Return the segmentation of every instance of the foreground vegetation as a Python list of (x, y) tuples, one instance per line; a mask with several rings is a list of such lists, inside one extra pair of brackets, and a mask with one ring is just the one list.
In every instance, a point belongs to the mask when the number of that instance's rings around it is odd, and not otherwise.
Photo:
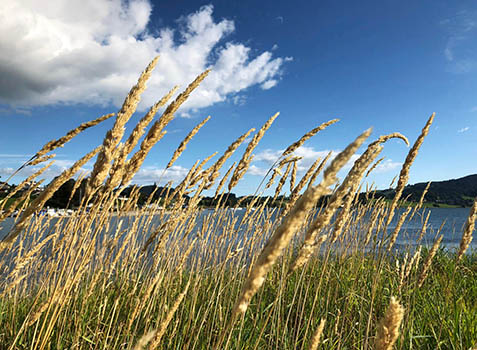
[[(154, 59), (131, 91), (103, 143), (54, 180), (34, 200), (26, 201), (32, 192), (27, 191), (1, 215), (0, 223), (12, 208), (21, 210), (13, 228), (1, 242), (0, 263), (0, 349), (413, 349), (474, 349), (477, 345), (477, 253), (469, 252), (477, 210), (475, 200), (463, 232), (459, 249), (449, 252), (440, 247), (443, 236), (438, 228), (428, 227), (428, 212), (422, 209), (426, 189), (422, 194), (417, 206), (398, 212), (411, 166), (433, 120), (433, 114), (411, 148), (401, 170), (392, 201), (374, 200), (375, 190), (367, 189), (365, 205), (359, 200), (360, 184), (375, 167), (384, 143), (391, 138), (408, 139), (397, 133), (382, 136), (367, 146), (337, 187), (337, 174), (370, 135), (370, 129), (360, 135), (335, 158), (317, 159), (301, 179), (297, 178), (297, 158), (294, 153), (305, 141), (336, 121), (325, 122), (288, 147), (272, 167), (256, 193), (275, 185), (274, 202), (288, 191), (287, 202), (275, 208), (267, 208), (267, 202), (237, 201), (236, 207), (246, 204), (246, 210), (240, 212), (224, 208), (228, 194), (237, 184), (250, 165), (253, 150), (278, 115), (272, 116), (252, 138), (238, 163), (234, 163), (220, 178), (219, 171), (238, 147), (255, 130), (250, 130), (235, 140), (216, 162), (206, 167), (211, 157), (196, 163), (179, 186), (162, 188), (159, 203), (152, 192), (142, 207), (138, 205), (140, 190), (132, 189), (127, 200), (119, 197), (141, 165), (152, 146), (159, 141), (178, 108), (205, 77), (205, 72), (170, 104), (139, 143), (158, 108), (166, 103), (175, 90), (153, 106), (123, 144), (124, 124), (130, 119), (155, 63)], [(53, 219), (33, 215), (96, 153), (97, 159), (89, 178), (84, 183), (78, 210), (70, 216)], [(25, 166), (34, 166), (50, 159), (49, 153), (85, 129), (112, 117), (108, 115), (88, 123), (45, 145)], [(206, 123), (208, 118), (193, 129), (176, 151), (167, 166), (171, 167), (194, 135)], [(215, 189), (214, 210), (203, 211), (199, 205), (205, 190)], [(416, 216), (421, 217), (422, 229), (416, 234), (407, 231), (406, 223)], [(414, 235), (409, 246), (396, 248), (400, 236)], [(432, 246), (421, 245), (425, 235), (435, 237)], [(47, 165), (25, 180), (29, 183), (47, 169)]]

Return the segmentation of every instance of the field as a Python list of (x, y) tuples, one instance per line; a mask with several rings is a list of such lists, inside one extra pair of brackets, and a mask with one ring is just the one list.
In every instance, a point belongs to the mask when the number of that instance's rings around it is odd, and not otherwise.
[[(180, 106), (207, 75), (203, 73), (169, 104), (155, 122), (154, 115), (176, 93), (174, 89), (149, 110), (123, 142), (124, 126), (132, 116), (155, 64), (155, 59), (146, 69), (128, 95), (102, 145), (87, 154), (48, 185), (45, 191), (28, 200), (35, 187), (25, 191), (15, 205), (9, 197), (2, 200), (0, 223), (15, 209), (22, 209), (13, 228), (0, 244), (0, 349), (394, 349), (477, 349), (477, 253), (469, 252), (477, 211), (475, 201), (463, 231), (459, 249), (450, 252), (440, 247), (442, 236), (438, 228), (428, 227), (422, 209), (425, 191), (419, 204), (400, 212), (396, 210), (406, 199), (401, 197), (411, 167), (434, 119), (432, 114), (419, 136), (411, 145), (396, 183), (396, 197), (391, 201), (373, 200), (373, 189), (367, 191), (368, 205), (357, 201), (361, 186), (375, 166), (386, 141), (394, 137), (409, 142), (402, 134), (394, 133), (369, 141), (370, 129), (363, 132), (334, 158), (318, 159), (301, 179), (297, 178), (297, 159), (293, 152), (310, 138), (338, 120), (330, 120), (313, 129), (287, 148), (272, 167), (257, 192), (276, 185), (275, 199), (287, 192), (287, 200), (281, 208), (271, 208), (264, 202), (256, 205), (252, 200), (242, 212), (224, 207), (227, 197), (249, 168), (253, 151), (277, 116), (273, 115), (256, 133), (250, 129), (232, 143), (214, 163), (209, 156), (195, 164), (180, 185), (166, 187), (158, 203), (152, 194), (143, 206), (138, 206), (139, 191), (134, 189), (126, 201), (119, 199), (122, 188), (128, 186), (150, 150), (162, 137), (168, 124)], [(94, 167), (86, 182), (81, 203), (73, 215), (55, 220), (35, 215), (58, 188), (77, 173), (81, 167), (97, 155)], [(110, 118), (112, 114), (81, 125), (57, 140), (49, 141), (25, 166), (42, 166), (17, 189), (39, 177), (50, 164), (50, 154), (84, 130)], [(407, 219), (421, 215), (422, 227), (412, 246), (394, 250), (397, 237), (404, 233)], [(187, 144), (205, 123), (207, 119), (197, 125), (178, 147), (167, 166), (171, 167), (186, 148)], [(366, 141), (368, 145), (338, 185), (337, 173)], [(209, 189), (215, 190), (216, 208), (205, 212), (199, 205), (201, 196)], [(247, 137), (251, 137), (239, 162), (226, 169), (221, 168)], [(433, 246), (420, 245), (425, 231), (433, 231), (435, 238)], [(316, 205), (326, 195), (324, 205)]]

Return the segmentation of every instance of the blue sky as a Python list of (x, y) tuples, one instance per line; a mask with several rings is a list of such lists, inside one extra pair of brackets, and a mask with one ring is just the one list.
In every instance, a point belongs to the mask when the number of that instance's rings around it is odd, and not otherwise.
[[(0, 39), (0, 176), (4, 179), (48, 140), (59, 137), (80, 123), (117, 110), (141, 71), (154, 56), (161, 55), (138, 111), (127, 127), (129, 131), (147, 108), (175, 84), (185, 85), (207, 67), (213, 71), (169, 126), (167, 135), (152, 151), (135, 179), (139, 183), (157, 182), (174, 149), (191, 129), (208, 114), (213, 117), (192, 141), (172, 170), (162, 176), (162, 180), (179, 180), (197, 159), (202, 159), (215, 151), (223, 152), (231, 142), (251, 127), (259, 128), (275, 111), (281, 113), (257, 148), (252, 168), (234, 191), (240, 194), (253, 192), (273, 157), (309, 130), (327, 120), (338, 117), (342, 120), (308, 141), (298, 153), (304, 157), (300, 164), (302, 171), (316, 159), (331, 150), (338, 152), (370, 125), (374, 130), (372, 138), (398, 130), (414, 142), (431, 113), (436, 111), (436, 119), (411, 170), (410, 183), (456, 178), (477, 172), (477, 3), (470, 1), (373, 1), (365, 2), (343, 1), (220, 1), (214, 2), (192, 1), (160, 2), (142, 0), (124, 1), (113, 0), (51, 1), (44, 3), (23, 0), (1, 2), (0, 7), (0, 29), (3, 34)], [(102, 141), (104, 134), (113, 124), (112, 120), (82, 134), (57, 152), (57, 163), (46, 176), (51, 178)], [(408, 150), (401, 141), (390, 141), (382, 154), (387, 157), (369, 181), (384, 189), (398, 173)], [(242, 156), (243, 145), (231, 162)]]

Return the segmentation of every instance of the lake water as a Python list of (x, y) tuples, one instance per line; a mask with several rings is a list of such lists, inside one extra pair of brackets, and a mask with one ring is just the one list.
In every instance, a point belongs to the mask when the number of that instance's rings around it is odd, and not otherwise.
[[(428, 228), (421, 244), (430, 245), (434, 241), (436, 232), (445, 220), (445, 222), (440, 233), (444, 235), (441, 245), (447, 249), (454, 250), (459, 246), (464, 226), (470, 210), (470, 208), (426, 208), (420, 211), (420, 214), (425, 210), (425, 215), (420, 215), (416, 214), (410, 222), (406, 221), (402, 228), (395, 245), (396, 248), (405, 247), (414, 245), (421, 231), (423, 221), (429, 210), (431, 212), (428, 224)], [(0, 239), (4, 237), (10, 230), (14, 222), (14, 218), (8, 218), (1, 224), (0, 231)], [(397, 221), (400, 215), (405, 209), (399, 209), (394, 217), (392, 222), (388, 228), (389, 233), (395, 228)], [(196, 226), (200, 227), (203, 218), (212, 212), (211, 210), (204, 210), (199, 217)], [(471, 245), (471, 249), (477, 249), (477, 239), (474, 239)], [(241, 217), (245, 211), (235, 211), (234, 215)], [(53, 224), (59, 219), (53, 218), (50, 223)], [(116, 225), (113, 221), (110, 229)]]

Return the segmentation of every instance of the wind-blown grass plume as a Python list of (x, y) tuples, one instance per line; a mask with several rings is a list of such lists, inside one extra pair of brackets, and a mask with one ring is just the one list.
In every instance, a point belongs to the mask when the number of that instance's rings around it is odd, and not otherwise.
[(331, 150), (327, 155), (321, 162), (318, 167), (312, 175), (309, 180), (308, 187), (313, 185), (315, 183), (316, 179), (326, 165), (333, 152)]
[[(474, 348), (477, 322), (475, 316), (475, 251), (456, 261), (457, 252), (439, 251), (445, 219), (435, 234), (436, 240), (431, 250), (426, 252), (414, 239), (420, 232), (410, 234), (414, 241), (388, 252), (386, 243), (393, 237), (386, 224), (389, 206), (385, 197), (379, 197), (374, 185), (366, 186), (366, 194), (361, 196), (363, 174), (370, 168), (386, 140), (393, 137), (405, 138), (399, 134), (386, 135), (371, 143), (358, 158), (339, 185), (337, 177), (370, 132), (364, 133), (333, 160), (334, 152), (318, 165), (318, 159), (292, 189), (288, 199), (278, 187), (279, 201), (272, 200), (272, 196), (257, 195), (266, 179), (284, 175), (281, 181), (284, 185), (299, 158), (293, 152), (276, 160), (254, 194), (237, 198), (221, 188), (230, 180), (236, 163), (223, 175), (225, 162), (250, 133), (245, 134), (231, 144), (219, 160), (209, 166), (206, 159), (195, 163), (175, 189), (170, 181), (163, 189), (156, 186), (147, 197), (139, 186), (130, 186), (119, 201), (123, 189), (112, 186), (130, 169), (138, 169), (143, 158), (138, 156), (136, 164), (126, 162), (145, 132), (156, 141), (164, 134), (167, 124), (174, 116), (174, 101), (156, 122), (153, 117), (160, 103), (156, 103), (139, 122), (124, 143), (122, 137), (112, 151), (114, 157), (106, 184), (93, 190), (94, 195), (82, 196), (79, 207), (55, 218), (45, 215), (28, 216), (43, 205), (46, 198), (74, 173), (71, 168), (52, 182), (43, 194), (38, 195), (34, 185), (0, 202), (8, 207), (0, 213), (3, 217), (15, 207), (20, 214), (1, 223), (4, 233), (17, 219), (24, 228), (0, 254), (0, 348), (11, 349), (155, 349), (298, 349), (349, 349), (362, 348), (391, 349), (402, 331), (401, 348)], [(465, 249), (469, 246), (475, 218), (475, 203), (460, 243)], [(222, 176), (214, 199), (203, 195), (204, 188), (219, 183), (219, 169)], [(404, 320), (402, 306), (392, 295), (398, 296), (410, 306)], [(420, 211), (423, 233), (427, 226), (427, 213)], [(81, 184), (81, 175), (71, 191), (70, 200)], [(245, 158), (248, 163), (253, 158), (248, 145)], [(66, 200), (69, 194), (62, 190), (56, 193)], [(293, 267), (302, 266), (300, 271), (293, 272)]]
[(144, 134), (146, 128), (151, 122), (159, 109), (165, 105), (169, 99), (178, 91), (178, 86), (175, 86), (165, 95), (156, 103), (154, 104), (144, 116), (136, 125), (131, 133), (125, 143), (124, 153), (129, 154), (134, 148), (137, 144), (139, 140)]
[(37, 198), (35, 198), (22, 214), (12, 231), (1, 241), (0, 251), (11, 243), (18, 235), (25, 226), (26, 222), (34, 212), (42, 208), (48, 199), (68, 180), (85, 164), (101, 150), (102, 146), (100, 146), (95, 149), (73, 164), (70, 168), (66, 170), (59, 176), (54, 179)]
[(318, 168), (322, 163), (322, 162), (321, 158), (317, 158), (313, 164), (311, 165), (307, 171), (300, 180), (296, 187), (294, 188), (292, 193), (292, 197), (298, 193), (304, 188), (307, 183), (310, 183), (310, 181), (312, 177), (315, 173)]
[(27, 164), (29, 166), (34, 166), (41, 163), (45, 162), (56, 157), (56, 154), (50, 154), (48, 155), (44, 155), (35, 159), (34, 159)]
[(186, 101), (189, 96), (200, 84), (207, 76), (211, 70), (207, 70), (201, 74), (191, 83), (187, 87), (166, 109), (159, 120), (154, 123), (143, 141), (142, 141), (140, 149), (132, 156), (128, 163), (128, 172), (131, 172), (132, 168), (137, 168), (137, 163), (140, 166), (153, 146), (157, 143), (164, 128), (174, 117), (174, 115), (182, 104)]
[[(6, 183), (14, 176), (20, 172), (24, 167), (29, 166), (33, 166), (46, 161), (54, 157), (56, 155), (45, 155), (48, 153), (60, 147), (64, 147), (64, 144), (68, 142), (76, 136), (83, 131), (100, 123), (106, 120), (115, 115), (115, 113), (109, 113), (111, 114), (104, 115), (94, 120), (83, 123), (74, 129), (70, 130), (67, 134), (60, 138), (56, 140), (52, 140), (48, 142), (33, 156), (25, 163), (12, 174), (9, 177), (5, 182)], [(0, 189), (1, 189), (3, 185), (0, 185)]]
[(417, 284), (418, 288), (421, 288), (424, 282), (428, 275), (428, 273), (432, 263), (432, 261), (436, 253), (443, 238), (442, 234), (434, 243), (431, 249), (428, 254), (424, 263), (420, 274), (418, 280)]
[(320, 131), (333, 124), (339, 121), (339, 119), (333, 119), (324, 123), (323, 123), (317, 127), (308, 132), (304, 135), (297, 141), (292, 144), (282, 153), (282, 157), (286, 157), (288, 155), (293, 152), (302, 145), (309, 139), (314, 136)]
[(414, 208), (409, 220), (413, 220), (412, 219), (417, 211), (422, 207), (424, 200), (425, 196), (427, 193), (430, 187), (431, 183), (431, 181), (429, 181), (426, 186), (424, 190), (421, 195), (420, 199), (418, 203)]
[[(106, 190), (112, 189), (118, 186), (122, 179), (125, 170), (126, 160), (127, 157), (132, 151), (144, 133), (146, 128), (151, 122), (159, 109), (164, 106), (171, 97), (177, 91), (178, 87), (176, 86), (172, 89), (150, 108), (147, 112), (136, 125), (123, 146), (117, 148), (117, 155), (111, 168), (109, 176), (106, 183)], [(161, 137), (165, 136), (163, 133)]]
[(322, 335), (324, 328), (325, 324), (325, 320), (326, 319), (322, 318), (318, 326), (315, 331), (311, 340), (309, 350), (317, 350), (319, 343), (320, 345)]
[(142, 336), (137, 342), (133, 349), (134, 350), (142, 350), (146, 348), (146, 347), (149, 343), (154, 337), (156, 333), (156, 330), (152, 330)]
[(459, 250), (457, 254), (456, 260), (459, 261), (462, 257), (470, 245), (475, 225), (475, 222), (477, 218), (477, 196), (474, 201), (473, 205), (469, 213), (464, 229), (460, 244)]
[(146, 88), (146, 83), (157, 63), (159, 57), (155, 57), (141, 74), (136, 85), (132, 87), (129, 93), (126, 97), (120, 110), (117, 114), (115, 122), (112, 128), (107, 132), (103, 142), (103, 147), (98, 155), (89, 179), (86, 189), (86, 196), (93, 190), (101, 185), (107, 176), (111, 166), (111, 162), (115, 155), (115, 149), (124, 135), (125, 125), (135, 111), (142, 95)]
[(234, 162), (229, 168), (225, 174), (220, 181), (216, 189), (215, 196), (213, 197), (217, 197), (221, 190), (225, 184), (228, 177), (234, 168), (236, 164), (236, 162)]
[(273, 184), (275, 180), (278, 175), (283, 175), (281, 168), (278, 167), (273, 169), (272, 175), (266, 185), (265, 188), (266, 189), (270, 188)]
[(72, 200), (77, 191), (82, 184), (87, 175), (87, 171), (83, 171), (85, 172), (80, 173), (74, 184), (73, 188), (71, 190), (70, 197), (69, 195), (68, 201), (66, 207), (68, 208), (70, 203)]
[(186, 295), (190, 285), (190, 279), (186, 286), (176, 299), (174, 303), (167, 314), (166, 318), (161, 324), (159, 328), (155, 334), (151, 344), (151, 348), (154, 349), (158, 347), (164, 334), (166, 331), (168, 326), (179, 306), (183, 300)]
[(296, 180), (297, 176), (297, 162), (293, 162), (293, 165), (290, 180), (290, 192), (292, 193), (295, 187)]
[[(379, 155), (382, 150), (382, 146), (380, 146), (380, 143), (372, 143), (358, 160), (355, 168), (360, 169), (361, 173), (357, 177), (355, 181), (350, 184), (347, 197), (343, 200), (342, 208), (338, 215), (337, 219), (335, 221), (334, 229), (332, 237), (332, 242), (340, 235), (348, 218), (352, 203), (355, 196), (358, 191), (358, 187), (363, 176), (364, 172), (371, 162)], [(350, 173), (354, 172), (352, 170)]]
[(149, 130), (146, 136), (142, 142), (139, 149), (126, 164), (123, 178), (121, 182), (121, 186), (126, 186), (131, 180), (143, 163), (147, 155), (154, 145), (164, 136), (166, 132), (163, 128), (174, 118), (174, 114), (178, 109), (187, 99), (194, 89), (196, 89), (208, 74), (211, 70), (207, 70), (201, 74), (190, 84), (188, 86), (166, 109), (159, 120), (155, 122)]
[(12, 215), (14, 211), (18, 209), (22, 203), (27, 201), (30, 197), (33, 192), (43, 183), (44, 179), (42, 179), (36, 183), (32, 186), (26, 191), (10, 205), (10, 207), (5, 211), (0, 211), (0, 223), (2, 222), (11, 215)]
[(212, 117), (208, 116), (201, 122), (190, 131), (189, 133), (180, 144), (176, 150), (175, 150), (173, 155), (171, 159), (167, 165), (165, 169), (170, 168), (179, 157), (186, 148), (187, 145), (194, 136), (207, 122), (207, 121)]
[[(316, 246), (316, 238), (322, 228), (326, 226), (329, 222), (334, 213), (341, 203), (341, 199), (350, 184), (360, 178), (360, 173), (365, 172), (361, 165), (365, 163), (358, 162), (359, 158), (339, 188), (333, 194), (329, 204), (325, 209), (313, 222), (307, 230), (305, 234), (305, 239), (300, 249), (297, 257), (290, 267), (290, 271), (294, 271), (305, 264), (308, 261)], [(319, 186), (327, 189), (330, 186), (337, 181), (336, 175), (341, 168), (346, 164), (351, 157), (371, 133), (371, 129), (368, 129), (358, 137), (339, 154), (335, 157), (324, 173), (323, 179)]]
[(234, 171), (234, 172), (228, 186), (229, 191), (235, 186), (245, 173), (247, 171), (252, 158), (251, 154), (258, 144), (263, 137), (265, 133), (270, 127), (279, 114), (279, 111), (267, 120), (267, 121), (262, 127), (254, 136), (248, 145), (242, 157)]
[(399, 234), (401, 228), (405, 221), (407, 217), (407, 216), (411, 210), (411, 206), (409, 206), (401, 215), (391, 236), (390, 239), (387, 250), (391, 251), (394, 245)]
[(375, 341), (375, 350), (391, 350), (399, 335), (399, 328), (401, 324), (404, 314), (404, 309), (395, 297), (391, 297), (390, 303), (386, 312), (384, 316), (378, 326)]
[(363, 245), (366, 246), (369, 242), (372, 236), (374, 228), (375, 228), (377, 222), (380, 215), (384, 210), (383, 202), (377, 202), (377, 206), (376, 204), (374, 211), (372, 213), (368, 226), (366, 234)]
[(143, 152), (139, 149), (130, 160), (124, 165), (124, 171), (120, 174), (122, 174), (121, 186), (127, 186), (142, 165), (147, 155), (152, 147), (158, 142), (162, 139), (167, 132), (166, 130), (162, 130), (159, 134), (149, 140), (149, 145), (147, 145), (148, 152)]
[(428, 120), (421, 133), (410, 150), (402, 167), (399, 176), (398, 183), (396, 187), (396, 192), (394, 197), (390, 206), (389, 212), (386, 223), (386, 227), (390, 224), (393, 218), (395, 209), (399, 200), (401, 197), (405, 186), (408, 181), (409, 175), (409, 170), (416, 157), (418, 153), (419, 149), (428, 133), (435, 116), (435, 113), (433, 113)]
[(212, 158), (216, 156), (218, 152), (214, 152), (214, 153), (210, 155), (199, 163), (192, 176), (192, 180), (190, 181), (189, 188), (193, 186), (199, 182), (203, 178), (208, 176), (210, 171), (211, 171), (211, 168), (210, 168), (203, 170), (202, 169), (206, 163), (208, 163)]
[(385, 159), (385, 157), (381, 157), (383, 158), (378, 159), (368, 170), (365, 176), (366, 177), (368, 177), (371, 172), (376, 169), (379, 164)]
[(321, 184), (318, 186), (308, 188), (302, 196), (298, 199), (296, 203), (282, 222), (274, 232), (258, 257), (254, 265), (251, 269), (248, 277), (243, 286), (232, 312), (232, 319), (231, 323), (233, 323), (238, 314), (246, 312), (251, 299), (264, 282), (266, 273), (267, 273), (287, 246), (296, 232), (301, 226), (305, 218), (316, 203), (320, 197), (328, 193), (328, 187)]
[(300, 180), (296, 187), (292, 187), (290, 198), (288, 203), (287, 204), (287, 208), (290, 208), (294, 203), (298, 197), (300, 192), (305, 186), (308, 182), (311, 176), (313, 175), (321, 160), (319, 157), (309, 168), (307, 171)]
[(420, 242), (424, 236), (427, 230), (427, 226), (430, 216), (431, 212), (429, 210), (428, 213), (422, 225), (419, 236), (418, 237), (417, 242)]
[(288, 163), (287, 167), (284, 173), (280, 179), (275, 190), (275, 193), (273, 199), (274, 200), (277, 198), (281, 191), (291, 170), (292, 166), (293, 163)]
[(209, 177), (209, 181), (208, 185), (206, 185), (205, 189), (210, 188), (216, 179), (219, 175), (219, 171), (225, 163), (232, 155), (235, 151), (251, 133), (255, 131), (255, 128), (252, 128), (242, 135), (236, 140), (231, 144), (229, 146), (222, 156), (211, 166), (211, 171)]
[[(396, 132), (390, 134), (381, 136), (375, 141), (369, 145), (368, 149), (375, 146), (379, 144), (381, 144), (393, 138), (398, 138), (404, 141), (407, 146), (409, 146), (409, 142), (407, 138), (403, 135), (400, 133)], [(374, 163), (372, 167), (368, 170), (365, 176), (366, 177), (368, 177), (371, 172), (381, 163), (384, 158), (384, 157)]]
[(39, 176), (50, 167), (55, 162), (53, 161), (51, 162), (34, 173), (20, 183), (11, 191), (7, 194), (7, 196), (0, 201), (0, 211), (3, 210), (3, 209), (9, 198), (11, 198), (17, 193), (25, 187), (25, 185), (30, 184), (33, 180)]
[(304, 158), (301, 156), (288, 155), (288, 156), (283, 159), (280, 161), (278, 163), (277, 167), (280, 168), (289, 163), (297, 162), (298, 161)]
[(41, 157), (52, 151), (57, 148), (62, 147), (68, 142), (76, 136), (85, 130), (91, 127), (95, 126), (104, 121), (110, 118), (116, 114), (114, 112), (109, 114), (103, 115), (98, 118), (81, 124), (77, 127), (71, 130), (62, 137), (56, 140), (50, 141), (43, 146), (32, 158), (28, 163), (28, 165), (34, 165), (33, 160)]
[(174, 115), (178, 109), (187, 99), (194, 89), (195, 90), (206, 77), (211, 70), (207, 70), (202, 73), (180, 94), (177, 97), (166, 109), (159, 120), (154, 123), (148, 132), (139, 149), (131, 158), (127, 163), (126, 178), (123, 178), (122, 185), (126, 185), (139, 169), (150, 150), (162, 137), (163, 133), (163, 129), (174, 117)]

